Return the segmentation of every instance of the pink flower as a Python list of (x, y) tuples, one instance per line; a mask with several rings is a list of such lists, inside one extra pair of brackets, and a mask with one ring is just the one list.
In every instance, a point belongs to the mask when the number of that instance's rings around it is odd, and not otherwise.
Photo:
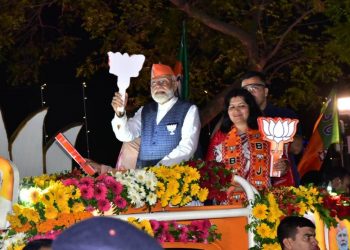
[(72, 185), (74, 186), (78, 186), (78, 182), (79, 183), (77, 179), (73, 178), (69, 178), (71, 179), (62, 180), (62, 183), (66, 186)]
[(85, 210), (89, 212), (93, 212), (95, 209), (93, 206), (89, 205), (85, 207)]
[(164, 231), (168, 231), (169, 229), (169, 227), (168, 222), (160, 221), (162, 222), (159, 222), (160, 227), (163, 228)]
[(104, 179), (103, 180), (103, 181), (106, 185), (108, 188), (110, 184), (111, 186), (111, 184), (116, 182), (116, 180), (111, 176), (105, 175)]
[(56, 238), (62, 231), (60, 230), (53, 230), (51, 231), (50, 231), (44, 234), (39, 234), (32, 237), (27, 241), (30, 242), (35, 240), (44, 239), (52, 239), (52, 240)]
[(107, 188), (104, 183), (99, 183), (97, 184), (96, 184), (94, 192), (95, 198), (98, 200), (102, 200), (106, 199), (107, 192), (108, 192)]
[(94, 191), (93, 188), (86, 185), (80, 185), (82, 186), (78, 186), (80, 190), (81, 194), (81, 196), (83, 199), (87, 199), (88, 200), (92, 199), (94, 195)]
[(110, 185), (107, 185), (112, 191), (115, 195), (119, 195), (121, 194), (123, 190), (123, 185), (119, 182), (115, 181), (110, 183), (108, 184)]
[(93, 186), (94, 184), (94, 179), (90, 177), (84, 177), (80, 179), (80, 184), (82, 185)]
[(103, 212), (104, 212), (108, 211), (111, 207), (110, 203), (109, 201), (105, 199), (100, 199), (102, 200), (98, 200), (97, 205), (99, 210)]
[(160, 223), (158, 221), (154, 220), (150, 220), (151, 228), (152, 226), (153, 231), (157, 231), (159, 229), (160, 225)]
[(114, 202), (117, 207), (121, 209), (124, 209), (127, 205), (127, 204), (126, 200), (122, 197), (118, 195), (118, 197), (117, 195), (114, 199)]

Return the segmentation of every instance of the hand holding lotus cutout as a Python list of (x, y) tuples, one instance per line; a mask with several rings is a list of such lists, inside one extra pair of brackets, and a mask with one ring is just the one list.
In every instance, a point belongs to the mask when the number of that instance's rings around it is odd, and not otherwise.
[[(108, 52), (109, 62), (110, 70), (109, 68), (109, 73), (116, 75), (118, 78), (117, 84), (119, 89), (119, 93), (122, 95), (123, 102), (125, 100), (125, 96), (126, 90), (129, 86), (131, 77), (137, 77), (139, 74), (139, 72), (142, 68), (143, 64), (145, 60), (145, 56), (141, 54), (137, 55), (133, 55), (129, 56), (128, 53), (121, 54), (120, 52), (112, 53), (114, 52)], [(124, 112), (124, 108), (121, 108), (120, 112)]]
[(274, 170), (274, 164), (282, 157), (283, 153), (284, 144), (287, 143), (292, 142), (294, 136), (296, 132), (296, 128), (299, 121), (297, 119), (283, 118), (259, 117), (258, 119), (259, 129), (262, 135), (264, 140), (270, 142), (270, 152), (271, 156), (270, 169), (270, 177), (281, 177), (281, 171)]

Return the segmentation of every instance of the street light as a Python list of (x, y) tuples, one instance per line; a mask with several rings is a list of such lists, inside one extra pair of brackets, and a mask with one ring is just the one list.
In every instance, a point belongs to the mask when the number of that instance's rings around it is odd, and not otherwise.
[(342, 135), (345, 141), (343, 145), (343, 152), (344, 154), (342, 158), (343, 158), (343, 165), (345, 162), (345, 166), (349, 171), (350, 157), (350, 137), (349, 133), (350, 117), (350, 97), (342, 97), (337, 99), (337, 106), (339, 113), (341, 124), (340, 122), (340, 127)]
[(337, 105), (339, 113), (339, 114), (344, 115), (342, 114), (346, 115), (350, 115), (350, 97), (341, 97), (343, 98), (338, 98), (337, 101)]

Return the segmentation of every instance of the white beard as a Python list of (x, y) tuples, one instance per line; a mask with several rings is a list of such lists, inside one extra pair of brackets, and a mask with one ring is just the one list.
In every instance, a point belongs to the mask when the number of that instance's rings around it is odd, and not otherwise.
[(152, 93), (152, 97), (154, 100), (155, 101), (160, 104), (163, 104), (170, 100), (170, 99), (174, 97), (174, 91), (171, 89), (165, 93)]

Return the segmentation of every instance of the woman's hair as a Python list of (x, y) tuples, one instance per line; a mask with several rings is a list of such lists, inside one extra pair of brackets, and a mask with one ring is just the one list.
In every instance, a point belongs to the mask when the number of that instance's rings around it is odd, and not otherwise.
[(229, 132), (231, 130), (233, 123), (230, 118), (228, 114), (228, 110), (231, 98), (234, 97), (242, 97), (244, 100), (248, 105), (249, 110), (249, 114), (247, 122), (249, 128), (254, 129), (258, 129), (257, 117), (262, 116), (262, 113), (260, 109), (255, 100), (254, 96), (248, 91), (244, 89), (240, 88), (237, 88), (232, 90), (226, 95), (224, 104), (224, 108), (223, 121), (220, 130), (225, 133)]

